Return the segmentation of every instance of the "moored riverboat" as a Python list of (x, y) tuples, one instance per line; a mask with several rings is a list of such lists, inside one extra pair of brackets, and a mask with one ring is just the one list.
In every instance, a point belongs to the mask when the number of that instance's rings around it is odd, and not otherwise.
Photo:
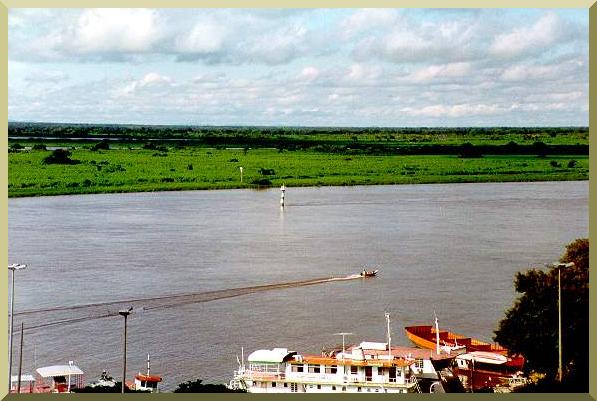
[(526, 378), (522, 376), (522, 368), (521, 357), (510, 357), (496, 353), (480, 351), (473, 351), (473, 352), (461, 354), (455, 358), (453, 371), (460, 379), (464, 387), (472, 391), (491, 391), (497, 389), (501, 392), (526, 384)]
[(135, 375), (134, 383), (128, 386), (130, 389), (138, 391), (145, 391), (155, 393), (160, 392), (159, 383), (162, 382), (162, 377), (154, 374), (150, 374), (150, 356), (151, 355), (147, 354), (147, 369), (146, 373), (139, 373)]
[(521, 355), (511, 355), (507, 349), (497, 344), (492, 344), (445, 330), (440, 330), (436, 319), (435, 326), (410, 326), (405, 328), (408, 338), (414, 343), (420, 347), (428, 349), (438, 348), (442, 346), (452, 349), (467, 350), (455, 358), (452, 370), (459, 378), (465, 388), (471, 391), (491, 391), (497, 387), (505, 388), (517, 385), (526, 380), (521, 376), (525, 360)]
[[(241, 353), (239, 367), (228, 386), (233, 389), (243, 389), (252, 393), (391, 393), (438, 392), (444, 391), (438, 369), (448, 368), (458, 354), (442, 348), (438, 352), (412, 347), (392, 346), (389, 327), (389, 314), (385, 314), (388, 324), (388, 335), (387, 342), (375, 342), (363, 341), (357, 345), (345, 346), (343, 337), (343, 345), (322, 350), (321, 355), (302, 354), (285, 348), (262, 349), (252, 352), (248, 357), (247, 366)], [(344, 335), (349, 333), (338, 333)]]

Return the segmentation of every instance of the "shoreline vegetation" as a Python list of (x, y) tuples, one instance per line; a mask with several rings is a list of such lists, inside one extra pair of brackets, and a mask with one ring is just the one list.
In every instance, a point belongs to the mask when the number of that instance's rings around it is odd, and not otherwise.
[(480, 128), (313, 128), (291, 127), (203, 127), (17, 123), (10, 122), (8, 129), (9, 144), (8, 167), (8, 197), (155, 191), (278, 187), (282, 186), (328, 186), (484, 182), (588, 180), (588, 127)]

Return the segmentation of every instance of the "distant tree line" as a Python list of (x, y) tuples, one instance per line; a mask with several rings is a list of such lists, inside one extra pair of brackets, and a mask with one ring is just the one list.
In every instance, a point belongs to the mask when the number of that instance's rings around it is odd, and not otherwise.
[(139, 138), (172, 139), (182, 139), (206, 137), (239, 136), (244, 138), (249, 137), (259, 137), (263, 135), (270, 137), (296, 135), (347, 134), (352, 138), (361, 135), (374, 135), (387, 136), (404, 134), (409, 135), (459, 135), (465, 137), (472, 136), (501, 135), (508, 134), (532, 136), (537, 135), (546, 135), (554, 136), (573, 133), (580, 134), (589, 132), (587, 127), (313, 127), (221, 126), (213, 127), (209, 126), (145, 125), (84, 124), (83, 124), (8, 122), (8, 136), (31, 136), (69, 138), (99, 138), (120, 137), (130, 139)]

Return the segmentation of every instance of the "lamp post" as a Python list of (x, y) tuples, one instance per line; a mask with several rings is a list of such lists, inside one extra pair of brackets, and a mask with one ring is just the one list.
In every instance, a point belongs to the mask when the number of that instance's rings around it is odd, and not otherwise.
[(18, 270), (23, 270), (28, 266), (24, 264), (12, 264), (8, 265), (8, 269), (12, 272), (11, 283), (11, 305), (10, 310), (9, 333), (9, 360), (8, 379), (9, 393), (12, 386), (12, 350), (13, 328), (14, 304), (14, 294), (15, 272)]
[(127, 321), (128, 315), (130, 315), (133, 309), (133, 307), (131, 307), (127, 310), (121, 310), (117, 313), (124, 317), (124, 336), (123, 359), (123, 367), (122, 384), (121, 393), (124, 394), (125, 390), (126, 365), (127, 342)]
[(561, 300), (561, 268), (568, 268), (576, 265), (572, 262), (564, 263), (552, 264), (552, 267), (556, 268), (558, 272), (558, 366), (557, 379), (560, 383), (562, 380), (562, 376), (563, 372), (562, 365), (562, 323)]

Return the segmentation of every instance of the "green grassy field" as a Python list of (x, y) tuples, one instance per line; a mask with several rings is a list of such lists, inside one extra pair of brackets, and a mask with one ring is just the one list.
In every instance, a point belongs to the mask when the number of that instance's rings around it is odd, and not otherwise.
[[(481, 158), (460, 158), (454, 155), (406, 156), (345, 155), (307, 151), (280, 151), (273, 149), (251, 149), (246, 152), (241, 149), (217, 149), (193, 147), (180, 148), (172, 147), (166, 152), (136, 148), (122, 147), (108, 150), (94, 151), (81, 147), (73, 148), (71, 158), (81, 162), (73, 165), (45, 164), (41, 161), (52, 152), (41, 150), (27, 150), (9, 153), (8, 182), (9, 197), (91, 193), (234, 188), (254, 188), (261, 179), (263, 185), (312, 186), (475, 182), (585, 180), (588, 176), (588, 155), (538, 157), (533, 155), (499, 156), (485, 156)], [(269, 169), (271, 174), (262, 174), (259, 169)], [(240, 182), (240, 170), (243, 166), (243, 183)]]

